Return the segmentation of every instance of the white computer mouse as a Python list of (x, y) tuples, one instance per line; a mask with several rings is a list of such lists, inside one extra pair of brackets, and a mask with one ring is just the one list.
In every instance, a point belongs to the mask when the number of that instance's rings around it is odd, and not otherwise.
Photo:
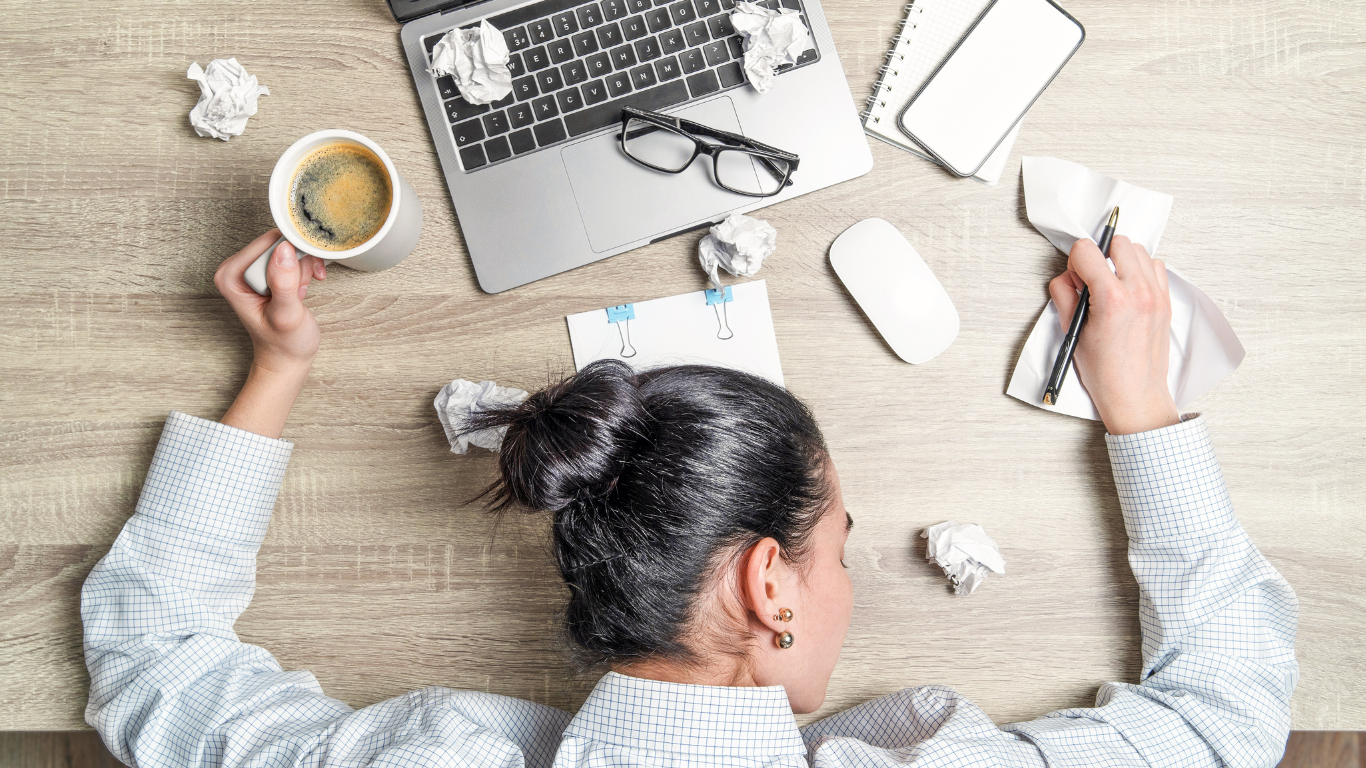
[(896, 355), (908, 363), (917, 364), (931, 360), (950, 345), (959, 331), (959, 318), (952, 301), (929, 267), (895, 226), (882, 219), (872, 218), (857, 223), (841, 234), (830, 247), (830, 260), (835, 272)]

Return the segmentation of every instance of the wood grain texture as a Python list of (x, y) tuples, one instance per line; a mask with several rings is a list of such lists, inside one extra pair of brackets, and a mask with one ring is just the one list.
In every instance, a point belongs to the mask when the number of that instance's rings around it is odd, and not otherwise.
[[(261, 557), (257, 598), (237, 625), (242, 638), (270, 648), (286, 667), (312, 669), (329, 693), (359, 707), (429, 684), (494, 691), (574, 710), (596, 679), (568, 662), (556, 628), (563, 592), (547, 557), (545, 521), (511, 518), (499, 529), (468, 500), (493, 474), (492, 457), (449, 454), (430, 401), (455, 376), (534, 388), (572, 367), (564, 314), (703, 288), (694, 233), (492, 297), (478, 291), (392, 21), (379, 0), (229, 3), (94, 0), (37, 14), (13, 0), (0, 0), (6, 22), (0, 78), (0, 378), (0, 729), (80, 729), (88, 682), (80, 654), (79, 585), (130, 515), (167, 410), (218, 417), (244, 378), (250, 345), (210, 282), (219, 261), (271, 225), (264, 188), (275, 159), (296, 137), (323, 127), (358, 129), (383, 145), (423, 199), (427, 225), (417, 251), (395, 270), (364, 275), (339, 268), (308, 298), (324, 329), (324, 346), (286, 432), (297, 447)], [(1132, 680), (1140, 668), (1137, 601), (1100, 425), (1046, 415), (1001, 394), (1062, 257), (1026, 223), (1018, 171), (1021, 153), (1061, 156), (1177, 197), (1160, 253), (1218, 302), (1249, 351), (1240, 369), (1195, 406), (1207, 413), (1240, 520), (1301, 597), (1296, 728), (1366, 728), (1366, 471), (1366, 396), (1366, 263), (1356, 254), (1366, 219), (1366, 5), (1309, 0), (1073, 1), (1067, 7), (1087, 27), (1087, 42), (1029, 114), (1000, 186), (960, 180), (878, 141), (869, 175), (762, 211), (779, 232), (779, 252), (764, 267), (787, 384), (816, 409), (857, 522), (848, 552), (857, 594), (854, 621), (823, 715), (911, 684), (949, 683), (1002, 723), (1090, 702), (1102, 680)], [(878, 215), (905, 232), (957, 302), (963, 325), (956, 343), (932, 363), (912, 368), (896, 360), (828, 268), (827, 247), (846, 226)], [(244, 135), (225, 143), (196, 137), (185, 120), (198, 92), (185, 67), (235, 55), (271, 89)], [(966, 600), (951, 596), (915, 537), (924, 526), (951, 518), (982, 523), (1003, 545), (1009, 571)], [(853, 98), (866, 97), (905, 0), (825, 0)]]

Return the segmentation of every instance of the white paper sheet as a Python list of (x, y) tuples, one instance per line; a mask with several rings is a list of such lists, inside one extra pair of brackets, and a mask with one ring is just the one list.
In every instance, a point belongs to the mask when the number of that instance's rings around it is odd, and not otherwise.
[[(1114, 205), (1122, 208), (1115, 234), (1126, 236), (1155, 256), (1174, 198), (1108, 177), (1080, 165), (1055, 158), (1025, 157), (1022, 163), (1028, 220), (1064, 254), (1078, 238), (1097, 239)], [(1172, 268), (1168, 267), (1169, 292), (1172, 306), (1171, 341), (1168, 382), (1178, 409), (1187, 406), (1235, 370), (1246, 353), (1226, 319), (1211, 299)], [(1050, 300), (1034, 325), (1008, 386), (1007, 394), (1039, 408), (1097, 421), (1099, 416), (1074, 367), (1066, 379), (1055, 406), (1044, 405), (1041, 399), (1064, 335), (1056, 307)]]
[[(623, 360), (638, 370), (677, 364), (704, 364), (728, 367), (752, 373), (783, 386), (783, 379), (765, 281), (760, 280), (729, 286), (733, 301), (708, 306), (706, 292), (702, 291), (630, 304), (633, 319), (611, 323), (606, 308), (567, 316), (567, 320), (576, 369), (580, 370), (590, 362), (601, 359)], [(728, 328), (731, 337), (723, 340)]]

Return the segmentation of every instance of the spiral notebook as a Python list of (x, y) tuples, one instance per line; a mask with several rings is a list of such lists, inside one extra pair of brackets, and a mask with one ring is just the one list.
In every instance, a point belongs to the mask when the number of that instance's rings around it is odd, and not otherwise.
[[(906, 104), (925, 83), (987, 8), (993, 0), (914, 0), (907, 8), (899, 33), (886, 55), (886, 63), (880, 68), (881, 76), (863, 114), (866, 133), (927, 159), (933, 160), (899, 128), (897, 118)], [(1018, 123), (973, 178), (994, 185), (999, 181), (1020, 128)]]

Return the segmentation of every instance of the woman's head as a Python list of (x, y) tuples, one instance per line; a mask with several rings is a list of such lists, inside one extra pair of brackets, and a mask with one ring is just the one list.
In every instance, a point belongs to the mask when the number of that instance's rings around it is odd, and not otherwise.
[[(838, 480), (811, 412), (787, 391), (757, 377), (729, 369), (681, 365), (639, 373), (616, 361), (600, 361), (509, 409), (480, 415), (471, 427), (507, 426), (500, 458), (501, 477), (490, 490), (497, 508), (514, 506), (552, 513), (556, 559), (571, 593), (565, 621), (569, 636), (591, 656), (624, 671), (665, 668), (723, 675), (722, 683), (785, 685), (795, 710), (809, 711), (819, 707), (848, 625), (853, 593), (840, 561), (849, 523), (839, 495)], [(780, 649), (775, 639), (786, 630), (795, 637), (791, 648)], [(782, 622), (781, 609), (792, 610), (792, 621)]]

